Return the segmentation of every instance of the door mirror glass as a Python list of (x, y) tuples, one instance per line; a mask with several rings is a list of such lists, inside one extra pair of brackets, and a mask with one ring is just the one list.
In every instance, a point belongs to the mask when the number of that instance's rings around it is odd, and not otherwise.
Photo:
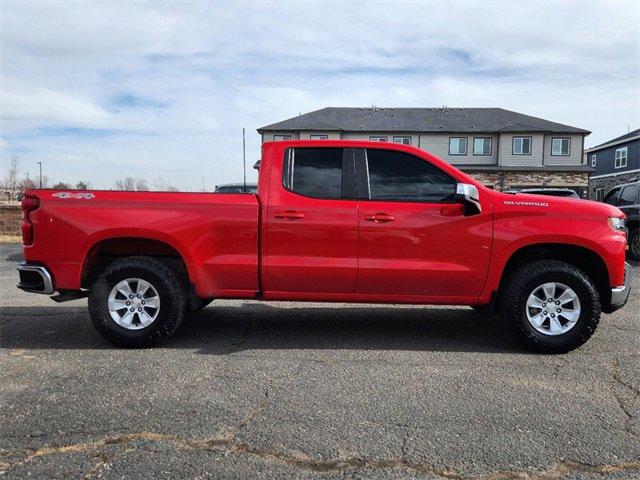
[(479, 193), (477, 187), (471, 184), (459, 183), (456, 186), (456, 193), (455, 198), (456, 202), (464, 205), (464, 215), (467, 216), (479, 214), (481, 211), (481, 205), (479, 199)]

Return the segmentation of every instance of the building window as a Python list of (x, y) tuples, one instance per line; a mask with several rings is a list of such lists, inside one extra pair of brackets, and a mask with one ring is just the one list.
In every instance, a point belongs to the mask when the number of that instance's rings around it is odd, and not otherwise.
[(328, 135), (310, 135), (310, 139), (313, 140), (326, 140), (328, 139)]
[(570, 155), (570, 138), (552, 138), (552, 147), (551, 156), (566, 156)]
[(388, 137), (384, 136), (370, 136), (370, 141), (382, 142), (386, 142), (388, 141)]
[(512, 155), (531, 155), (531, 149), (532, 137), (513, 137), (512, 150)]
[(449, 140), (449, 155), (467, 155), (467, 143), (468, 139), (465, 137), (451, 137)]
[(623, 168), (627, 166), (628, 147), (624, 147), (622, 148), (616, 149), (615, 154), (615, 168)]
[(492, 154), (492, 137), (474, 137), (474, 143), (473, 156), (488, 156)]
[(604, 194), (604, 188), (596, 188), (595, 192), (596, 200), (601, 202), (603, 200)]
[(291, 135), (274, 135), (273, 137), (273, 141), (286, 141), (291, 140)]
[(597, 162), (597, 155), (595, 154), (594, 153), (591, 157), (591, 167), (594, 167), (595, 169)]
[(406, 145), (411, 145), (411, 137), (409, 136), (394, 136), (393, 138), (393, 142), (396, 143)]

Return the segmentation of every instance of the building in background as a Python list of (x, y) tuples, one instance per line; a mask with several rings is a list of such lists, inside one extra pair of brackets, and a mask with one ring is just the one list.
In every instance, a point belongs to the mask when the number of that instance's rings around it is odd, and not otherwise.
[(416, 146), (432, 153), (471, 175), (489, 187), (501, 190), (512, 188), (551, 186), (572, 188), (582, 196), (586, 196), (591, 167), (584, 163), (584, 138), (590, 131), (499, 108), (380, 108), (376, 107), (356, 108), (339, 108), (329, 107), (258, 128), (263, 142), (300, 139), (322, 140), (327, 139), (368, 140), (399, 143)]
[(602, 200), (607, 192), (614, 186), (632, 181), (640, 178), (640, 129), (638, 129), (608, 141), (600, 145), (585, 150), (586, 162), (595, 170), (590, 179), (589, 198), (598, 200)]

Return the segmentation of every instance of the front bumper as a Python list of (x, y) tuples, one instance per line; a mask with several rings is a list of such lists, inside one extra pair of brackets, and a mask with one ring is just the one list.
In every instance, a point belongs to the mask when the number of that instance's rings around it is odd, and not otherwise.
[(627, 303), (631, 288), (632, 280), (632, 272), (629, 264), (625, 262), (625, 274), (624, 283), (622, 286), (616, 287), (611, 289), (611, 298), (609, 304), (603, 306), (603, 312), (607, 313), (611, 313), (623, 307)]
[(19, 271), (20, 281), (17, 287), (25, 291), (50, 295), (54, 293), (55, 289), (52, 276), (46, 267), (41, 265), (31, 264), (27, 262), (19, 262), (15, 268)]

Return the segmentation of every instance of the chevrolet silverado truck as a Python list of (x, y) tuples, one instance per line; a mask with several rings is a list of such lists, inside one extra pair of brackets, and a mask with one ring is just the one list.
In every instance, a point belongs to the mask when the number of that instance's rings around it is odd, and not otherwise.
[(257, 194), (28, 190), (23, 201), (22, 231), (25, 261), (18, 266), (21, 290), (52, 295), (57, 302), (87, 297), (90, 317), (98, 331), (109, 341), (122, 347), (146, 347), (156, 344), (176, 331), (184, 316), (218, 299), (461, 305), (501, 316), (524, 344), (538, 351), (559, 353), (574, 349), (590, 339), (603, 313), (611, 313), (626, 304), (630, 289), (625, 260), (626, 234), (624, 214), (615, 206), (587, 201), (493, 191), (432, 154), (410, 146), (374, 142), (325, 140), (272, 142), (263, 144)]

